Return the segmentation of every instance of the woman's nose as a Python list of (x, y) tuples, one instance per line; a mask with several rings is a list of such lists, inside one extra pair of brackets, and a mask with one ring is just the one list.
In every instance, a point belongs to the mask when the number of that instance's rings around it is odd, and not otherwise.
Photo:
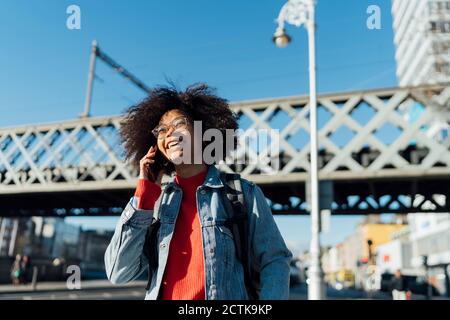
[(171, 136), (174, 131), (174, 128), (171, 126), (170, 126), (166, 134), (166, 137), (164, 138), (167, 138)]

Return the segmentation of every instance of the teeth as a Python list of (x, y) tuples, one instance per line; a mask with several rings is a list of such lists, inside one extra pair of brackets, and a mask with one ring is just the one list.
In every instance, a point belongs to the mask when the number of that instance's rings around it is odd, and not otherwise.
[(175, 141), (168, 144), (169, 149), (170, 148), (171, 148), (179, 143), (177, 142), (179, 141)]

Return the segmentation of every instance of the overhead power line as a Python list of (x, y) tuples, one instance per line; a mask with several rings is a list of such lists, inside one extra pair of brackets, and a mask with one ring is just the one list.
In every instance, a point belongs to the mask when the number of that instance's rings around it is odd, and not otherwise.
[(87, 88), (85, 102), (85, 107), (84, 112), (79, 117), (89, 117), (90, 113), (91, 104), (92, 98), (93, 84), (95, 76), (95, 69), (96, 57), (102, 60), (120, 75), (131, 82), (146, 93), (150, 93), (150, 88), (130, 72), (122, 66), (115, 61), (99, 48), (97, 41), (94, 40), (92, 44), (90, 60), (89, 72)]

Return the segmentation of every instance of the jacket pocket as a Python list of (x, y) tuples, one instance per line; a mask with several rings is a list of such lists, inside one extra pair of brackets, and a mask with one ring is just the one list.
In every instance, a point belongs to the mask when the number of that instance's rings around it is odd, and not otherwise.
[(222, 234), (224, 234), (229, 237), (234, 241), (234, 238), (232, 233), (230, 229), (229, 228), (222, 225), (218, 225), (217, 227)]

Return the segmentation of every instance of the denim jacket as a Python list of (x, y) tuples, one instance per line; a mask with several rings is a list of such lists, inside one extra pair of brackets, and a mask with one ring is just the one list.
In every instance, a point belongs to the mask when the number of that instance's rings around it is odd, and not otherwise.
[[(236, 255), (233, 234), (224, 224), (227, 218), (224, 201), (228, 201), (221, 191), (224, 186), (219, 177), (219, 171), (213, 166), (209, 166), (205, 182), (196, 190), (197, 206), (201, 227), (205, 272), (205, 296), (207, 300), (221, 300), (248, 299), (249, 297), (245, 289), (243, 267)], [(250, 261), (260, 274), (260, 286), (259, 299), (289, 299), (289, 264), (292, 257), (278, 229), (266, 200), (260, 188), (252, 182), (242, 179), (242, 186), (249, 216)], [(148, 260), (142, 252), (147, 229), (152, 220), (153, 210), (135, 209), (134, 196), (125, 207), (118, 222), (113, 236), (104, 255), (107, 277), (114, 284), (126, 283), (139, 277), (148, 267)], [(168, 252), (182, 198), (182, 189), (172, 180), (162, 186), (162, 192), (153, 209), (159, 211), (161, 224), (158, 234), (158, 270), (152, 273), (150, 287), (145, 296), (145, 300), (154, 300), (158, 298), (164, 272), (168, 258)]]

